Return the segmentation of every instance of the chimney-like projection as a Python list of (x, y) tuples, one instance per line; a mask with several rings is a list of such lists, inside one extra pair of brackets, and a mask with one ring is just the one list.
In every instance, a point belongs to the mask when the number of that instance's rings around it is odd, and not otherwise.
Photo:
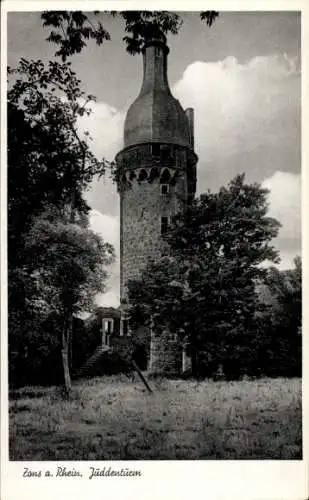
[(194, 109), (192, 108), (187, 108), (185, 111), (189, 124), (189, 131), (190, 135), (189, 139), (191, 148), (194, 149)]

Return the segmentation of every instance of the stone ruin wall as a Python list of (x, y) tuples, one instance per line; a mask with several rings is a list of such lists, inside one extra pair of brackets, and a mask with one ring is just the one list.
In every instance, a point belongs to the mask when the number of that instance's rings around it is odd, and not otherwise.
[(174, 377), (182, 373), (182, 348), (175, 335), (169, 332), (164, 332), (160, 334), (156, 334), (153, 330), (151, 334), (150, 357), (148, 370), (150, 374), (162, 375)]

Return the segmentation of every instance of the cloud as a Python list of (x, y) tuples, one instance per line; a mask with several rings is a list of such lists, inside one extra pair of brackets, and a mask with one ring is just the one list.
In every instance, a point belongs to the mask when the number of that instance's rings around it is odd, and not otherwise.
[(110, 216), (102, 213), (97, 210), (91, 210), (89, 218), (89, 221), (91, 229), (101, 235), (105, 241), (111, 243), (115, 248), (117, 253), (119, 254), (119, 221), (117, 217)]
[(92, 113), (88, 116), (85, 115), (78, 120), (78, 127), (81, 133), (88, 131), (92, 139), (89, 142), (89, 146), (92, 151), (99, 159), (103, 157), (110, 161), (114, 160), (116, 153), (122, 148), (123, 134), (123, 128), (126, 110), (118, 110), (106, 103), (102, 102), (96, 102), (98, 103), (93, 103), (89, 106), (92, 110)]
[(281, 251), (281, 262), (279, 267), (283, 268), (289, 268), (293, 266), (293, 260), (296, 255), (301, 253), (301, 179), (300, 175), (285, 172), (277, 171), (269, 178), (262, 183), (262, 186), (270, 190), (269, 197), (269, 215), (277, 219), (283, 225), (280, 229), (279, 234), (274, 243)]
[(276, 218), (282, 223), (282, 227), (280, 231), (280, 235), (282, 238), (299, 239), (301, 230), (300, 223), (301, 197), (301, 180), (300, 175), (284, 172), (277, 171), (269, 178), (262, 183), (262, 186), (270, 190), (269, 199), (269, 211), (270, 215)]
[(99, 305), (112, 306), (117, 307), (120, 303), (119, 291), (120, 285), (119, 254), (120, 254), (119, 227), (119, 218), (104, 214), (103, 214), (97, 210), (92, 210), (89, 217), (89, 221), (91, 229), (102, 236), (103, 240), (110, 243), (114, 246), (116, 254), (116, 261), (107, 270), (109, 274), (109, 278), (107, 282), (106, 292), (102, 294), (98, 294), (96, 298), (96, 303)]
[(284, 148), (283, 140), (295, 139), (295, 133), (298, 129), (300, 102), (300, 76), (296, 69), (295, 60), (289, 59), (287, 55), (257, 56), (244, 64), (240, 64), (235, 57), (227, 57), (224, 61), (212, 62), (205, 62), (197, 61), (187, 67), (182, 77), (175, 85), (173, 91), (185, 107), (194, 107), (196, 114), (196, 148), (202, 162), (223, 159), (228, 160), (230, 156), (263, 147), (279, 145)]
[[(91, 138), (88, 142), (91, 151), (100, 159), (104, 158), (109, 161), (113, 161), (116, 154), (123, 148), (123, 132), (126, 109), (118, 110), (106, 103), (101, 102), (91, 104), (92, 113), (79, 119), (78, 124), (79, 131), (82, 136), (85, 131), (89, 132)], [(115, 183), (111, 179), (108, 171), (104, 178), (94, 180), (90, 189), (86, 194), (86, 200), (92, 208), (109, 215), (116, 216), (119, 214), (119, 200)]]
[(115, 307), (115, 308), (119, 307), (120, 303), (120, 296), (118, 291), (118, 294), (116, 289), (120, 288), (118, 287), (115, 284), (114, 289), (116, 290), (110, 290), (103, 294), (98, 294), (95, 301), (97, 305), (97, 306), (110, 307)]
[(85, 194), (86, 199), (90, 207), (99, 211), (107, 215), (115, 217), (119, 216), (119, 197), (116, 185), (107, 174), (105, 177), (98, 180), (94, 180), (92, 184), (91, 189), (87, 192)]

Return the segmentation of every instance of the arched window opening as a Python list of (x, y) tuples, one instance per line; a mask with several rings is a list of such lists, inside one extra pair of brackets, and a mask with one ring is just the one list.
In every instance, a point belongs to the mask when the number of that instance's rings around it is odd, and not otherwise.
[(169, 183), (171, 179), (171, 175), (169, 170), (166, 167), (161, 174), (160, 179), (160, 183), (163, 184), (167, 184)]
[(148, 175), (147, 177), (147, 171), (144, 169), (142, 169), (139, 173), (138, 179), (139, 181), (143, 181), (143, 180), (147, 179)]
[(159, 173), (158, 168), (154, 167), (155, 168), (151, 168), (149, 176), (149, 179), (152, 180), (156, 178), (157, 176), (158, 178)]

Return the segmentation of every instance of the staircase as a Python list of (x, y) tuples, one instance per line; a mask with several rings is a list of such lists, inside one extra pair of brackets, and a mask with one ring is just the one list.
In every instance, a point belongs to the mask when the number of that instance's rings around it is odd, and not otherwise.
[(97, 348), (92, 355), (82, 366), (75, 374), (74, 378), (78, 378), (87, 377), (92, 368), (104, 353), (111, 351), (111, 347), (107, 345), (102, 345), (98, 347)]
[[(93, 354), (82, 366), (74, 375), (74, 378), (78, 378), (87, 377), (92, 368), (95, 364), (99, 360), (101, 356), (107, 352), (113, 351), (113, 348), (105, 344), (104, 344), (96, 348)], [(141, 380), (145, 386), (148, 392), (152, 393), (152, 389), (150, 387), (143, 374), (134, 360), (132, 360), (131, 363), (133, 369), (139, 376)], [(128, 374), (124, 369), (123, 373)]]

